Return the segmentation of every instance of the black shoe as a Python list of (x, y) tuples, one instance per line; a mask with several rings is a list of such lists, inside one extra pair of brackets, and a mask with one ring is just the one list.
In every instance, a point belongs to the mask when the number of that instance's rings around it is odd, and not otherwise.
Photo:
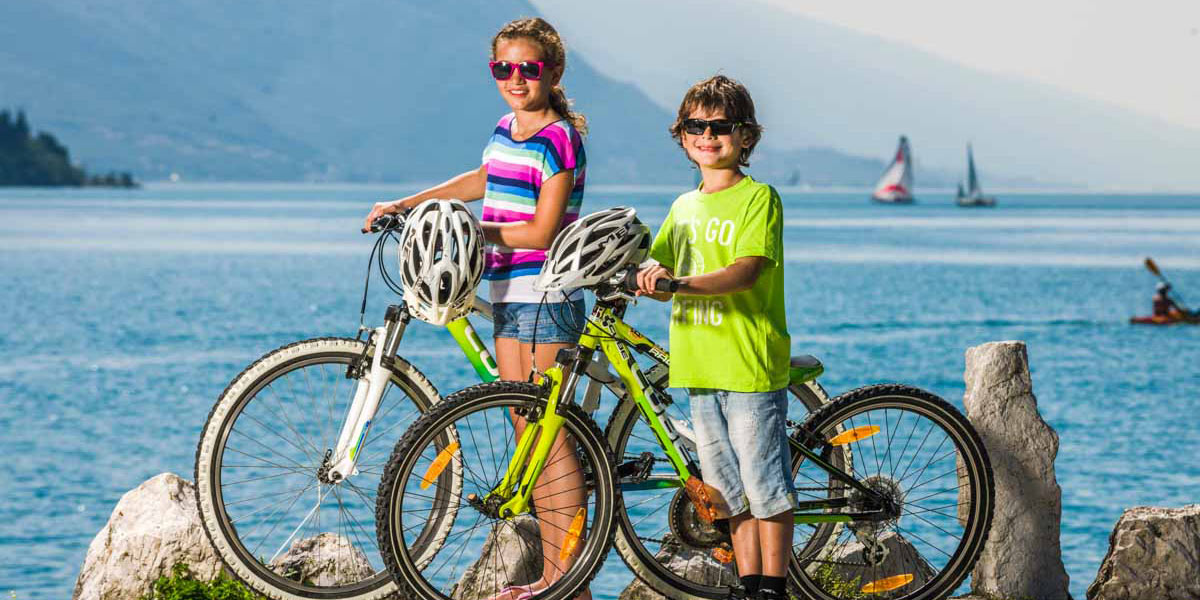
[(788, 595), (787, 594), (768, 589), (759, 589), (757, 594), (754, 600), (789, 600)]
[(746, 589), (740, 584), (734, 584), (729, 589), (728, 595), (726, 597), (727, 600), (750, 600), (750, 596), (747, 593)]

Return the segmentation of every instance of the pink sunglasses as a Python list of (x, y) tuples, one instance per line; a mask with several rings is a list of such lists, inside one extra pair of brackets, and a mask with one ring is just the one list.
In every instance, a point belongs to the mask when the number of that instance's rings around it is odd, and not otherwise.
[(489, 61), (489, 67), (493, 76), (497, 81), (509, 80), (518, 69), (524, 79), (539, 81), (542, 76), (544, 69), (548, 67), (553, 67), (553, 64), (547, 63), (543, 61), (523, 61), (519, 63), (513, 63), (506, 61)]

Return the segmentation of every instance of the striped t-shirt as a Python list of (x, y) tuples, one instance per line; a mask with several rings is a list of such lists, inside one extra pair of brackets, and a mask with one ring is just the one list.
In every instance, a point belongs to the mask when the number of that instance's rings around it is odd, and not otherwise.
[[(542, 182), (567, 169), (574, 171), (574, 183), (561, 224), (563, 228), (578, 219), (584, 191), (586, 160), (582, 137), (566, 119), (549, 124), (524, 141), (514, 141), (511, 130), (515, 117), (512, 112), (500, 119), (482, 155), (487, 174), (482, 214), (482, 221), (500, 223), (532, 220)], [(534, 290), (532, 284), (546, 260), (546, 250), (513, 248), (492, 244), (486, 249), (484, 278), (490, 282), (491, 302), (540, 302), (544, 294)], [(561, 301), (563, 296), (547, 297), (551, 301)]]

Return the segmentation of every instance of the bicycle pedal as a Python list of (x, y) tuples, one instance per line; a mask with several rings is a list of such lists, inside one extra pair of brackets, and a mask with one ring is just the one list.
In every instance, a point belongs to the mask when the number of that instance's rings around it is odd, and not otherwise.
[(723, 546), (719, 546), (712, 549), (711, 556), (721, 564), (730, 564), (734, 559), (734, 555), (732, 550)]
[(716, 520), (730, 517), (727, 506), (717, 490), (696, 477), (692, 476), (685, 483), (685, 490), (692, 501), (700, 520), (707, 524), (711, 524)]

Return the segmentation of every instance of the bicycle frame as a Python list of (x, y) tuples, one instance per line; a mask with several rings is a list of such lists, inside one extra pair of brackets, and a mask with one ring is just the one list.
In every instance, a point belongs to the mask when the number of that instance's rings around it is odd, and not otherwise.
[[(650, 478), (621, 485), (623, 491), (685, 487), (690, 478), (700, 474), (698, 466), (681, 451), (679, 434), (670, 419), (664, 418), (666, 408), (672, 401), (663, 391), (652, 385), (630, 351), (630, 347), (663, 365), (669, 365), (669, 353), (622, 320), (619, 314), (624, 307), (600, 300), (591, 313), (585, 331), (576, 346), (560, 351), (555, 366), (544, 373), (543, 385), (547, 386), (546, 406), (540, 415), (531, 418), (516, 446), (504, 476), (500, 482), (488, 495), (484, 502), (500, 500), (497, 514), (504, 519), (530, 512), (534, 485), (540, 476), (564, 421), (557, 411), (560, 403), (574, 401), (574, 389), (581, 375), (587, 374), (597, 348), (613, 367), (628, 394), (628, 400), (637, 404), (674, 470), (674, 475)], [(800, 502), (794, 516), (795, 524), (813, 524), (829, 522), (847, 522), (870, 517), (869, 513), (843, 513), (833, 514), (809, 511), (846, 507), (850, 503), (844, 498)], [(838, 480), (870, 497), (878, 497), (877, 492), (863, 485), (848, 474), (824, 460), (812, 450), (792, 439), (791, 447)], [(792, 380), (794, 384), (810, 381), (820, 374), (820, 369), (797, 370)]]

